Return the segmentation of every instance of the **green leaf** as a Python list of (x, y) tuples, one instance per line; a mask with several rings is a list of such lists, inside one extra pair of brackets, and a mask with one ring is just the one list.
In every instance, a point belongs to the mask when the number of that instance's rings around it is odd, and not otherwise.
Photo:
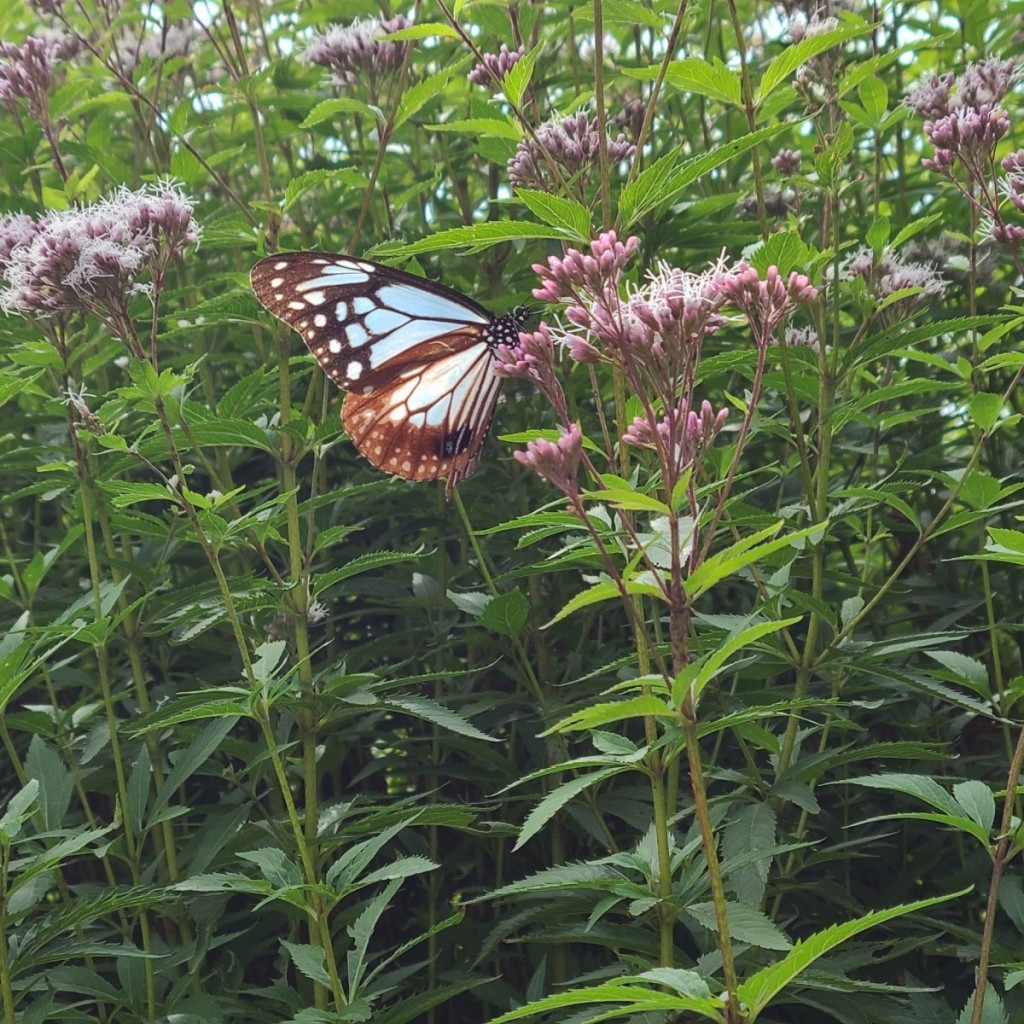
[[(667, 26), (664, 17), (634, 0), (602, 0), (601, 7), (602, 24), (606, 27), (613, 24), (629, 26), (633, 28), (642, 25), (663, 33)], [(573, 10), (573, 15), (581, 23), (593, 25), (593, 9), (587, 4)]]
[(754, 250), (748, 262), (763, 275), (771, 266), (775, 266), (782, 277), (787, 277), (792, 271), (805, 269), (811, 258), (811, 247), (804, 242), (796, 232), (780, 231), (771, 235), (763, 245)]
[(972, 420), (980, 429), (987, 432), (998, 422), (1003, 408), (1002, 396), (997, 394), (979, 393), (972, 397), (969, 405)]
[(889, 217), (883, 215), (874, 220), (867, 232), (865, 238), (868, 244), (877, 255), (881, 256), (890, 236), (891, 222)]
[(213, 753), (221, 747), (225, 739), (238, 720), (236, 716), (212, 720), (187, 747), (177, 755), (153, 802), (151, 813), (152, 818), (174, 797), (178, 789), (201, 768)]
[(801, 618), (796, 617), (782, 620), (760, 622), (735, 628), (712, 652), (697, 659), (681, 671), (673, 682), (672, 699), (675, 704), (680, 705), (689, 690), (697, 700), (706, 686), (717, 676), (734, 653), (764, 637), (796, 624)]
[(989, 787), (983, 782), (979, 780), (968, 780), (954, 785), (952, 790), (954, 799), (964, 810), (969, 818), (978, 824), (986, 832), (991, 832), (995, 820), (996, 806), (994, 797)]
[(480, 135), (485, 137), (507, 139), (518, 142), (522, 137), (522, 131), (516, 123), (509, 120), (493, 118), (484, 118), (480, 117), (433, 124), (425, 126), (431, 130), (443, 132), (454, 132)]
[[(741, 941), (761, 949), (784, 950), (791, 948), (792, 943), (768, 917), (756, 908), (743, 904), (727, 901), (726, 910), (730, 935), (734, 941)], [(692, 916), (705, 928), (713, 933), (717, 933), (717, 922), (713, 902), (689, 905), (685, 913)]]
[(681, 162), (679, 149), (667, 155), (644, 170), (634, 181), (623, 188), (620, 200), (624, 227), (628, 227), (662, 205), (675, 199), (694, 181), (742, 153), (780, 133), (784, 129), (792, 129), (792, 122), (785, 122), (760, 129), (725, 143), (710, 152), (692, 157)]
[(408, 120), (430, 101), (442, 93), (452, 75), (466, 68), (472, 61), (472, 55), (463, 58), (407, 88), (403, 91), (394, 123), (395, 130)]
[(357, 557), (340, 567), (314, 576), (311, 585), (311, 593), (315, 598), (331, 587), (344, 580), (363, 573), (391, 565), (401, 564), (421, 558), (423, 552), (410, 552), (380, 551), (365, 554)]
[(284, 209), (288, 209), (300, 196), (313, 187), (326, 183), (357, 187), (365, 187), (367, 180), (364, 174), (350, 167), (331, 169), (317, 169), (300, 174), (290, 180), (285, 191)]
[[(734, 106), (740, 106), (742, 102), (742, 89), (740, 75), (728, 67), (717, 56), (708, 61), (696, 56), (670, 62), (665, 75), (665, 81), (684, 92), (707, 97)], [(656, 80), (660, 74), (660, 64), (641, 68), (622, 68), (623, 74), (643, 80)]]
[(521, 827), (519, 837), (512, 852), (520, 850), (567, 803), (590, 787), (598, 785), (607, 779), (626, 771), (635, 770), (630, 766), (623, 765), (580, 774), (549, 792), (529, 814)]
[(519, 108), (522, 104), (522, 99), (532, 77), (535, 65), (544, 45), (543, 39), (515, 63), (505, 74), (502, 84), (502, 91), (511, 105)]
[(969, 888), (944, 896), (940, 896), (867, 914), (853, 921), (829, 927), (796, 944), (789, 954), (777, 963), (758, 971), (739, 987), (738, 996), (748, 1009), (748, 1020), (752, 1024), (772, 1000), (819, 958), (858, 934), (887, 921), (955, 899), (970, 892)]
[(490, 742), (499, 742), (499, 738), (490, 736), (478, 729), (455, 712), (434, 701), (424, 697), (407, 695), (399, 697), (389, 697), (384, 704), (435, 724), (452, 732), (478, 740)]
[(340, 113), (358, 113), (366, 116), (373, 121), (383, 122), (384, 118), (380, 111), (358, 100), (347, 98), (338, 98), (321, 101), (313, 108), (299, 127), (304, 129), (311, 127)]
[(881, 77), (871, 76), (860, 82), (858, 88), (858, 95), (865, 110), (876, 125), (884, 118), (888, 105), (889, 97), (888, 89)]
[(516, 195), (539, 220), (554, 227), (563, 229), (578, 241), (590, 242), (592, 235), (590, 211), (575, 199), (562, 197), (536, 190), (522, 188), (514, 190)]
[(755, 93), (755, 106), (761, 106), (764, 102), (778, 86), (792, 77), (798, 68), (819, 54), (846, 41), (868, 33), (872, 30), (872, 25), (859, 21), (818, 35), (809, 36), (788, 47), (772, 60), (762, 76)]
[[(622, 597), (619, 586), (610, 581), (601, 581), (570, 599), (555, 616), (544, 625), (545, 629), (582, 608)], [(656, 585), (627, 580), (624, 585), (627, 595), (640, 594), (663, 599), (663, 593)]]
[(369, 255), (376, 259), (396, 259), (405, 258), (427, 252), (446, 250), (464, 250), (468, 253), (474, 253), (504, 242), (538, 239), (561, 239), (566, 237), (563, 231), (549, 226), (525, 221), (495, 221), (448, 229), (411, 243), (391, 242), (382, 243), (374, 248)]
[(857, 785), (889, 791), (914, 797), (927, 803), (943, 813), (956, 816), (961, 809), (954, 799), (931, 777), (904, 773), (891, 773), (884, 775), (869, 775), (844, 780), (846, 784)]
[(34, 812), (40, 788), (40, 782), (34, 778), (30, 778), (27, 783), (10, 798), (0, 817), (0, 834), (8, 841), (16, 837), (20, 831), (21, 826)]
[(558, 732), (581, 731), (632, 718), (652, 716), (669, 717), (673, 716), (673, 712), (664, 699), (651, 695), (642, 695), (618, 701), (596, 703), (572, 713), (541, 734), (545, 736)]
[(366, 967), (366, 955), (375, 927), (384, 911), (390, 903), (400, 887), (404, 879), (395, 879), (371, 900), (348, 929), (353, 942), (353, 947), (347, 954), (348, 982), (349, 992), (358, 992)]
[(754, 907), (761, 905), (772, 860), (771, 850), (776, 842), (776, 815), (768, 803), (760, 802), (747, 805), (731, 813), (722, 833), (722, 852), (725, 860), (735, 859), (752, 852), (767, 851), (764, 856), (740, 868), (729, 871), (728, 877), (740, 903)]
[(643, 494), (631, 489), (610, 487), (605, 489), (588, 491), (583, 492), (583, 497), (589, 500), (610, 505), (618, 509), (653, 512), (667, 517), (671, 516), (671, 511), (665, 503), (653, 497)]
[(522, 632), (530, 612), (530, 603), (520, 590), (517, 588), (498, 595), (488, 602), (479, 618), (480, 624), (485, 627), (508, 637), (515, 638)]
[(74, 787), (74, 777), (65, 764), (63, 758), (39, 736), (35, 734), (31, 741), (25, 763), (25, 771), (29, 780), (38, 784), (39, 804), (45, 830), (55, 830), (62, 827)]
[(152, 770), (148, 747), (143, 743), (138, 749), (138, 754), (127, 784), (127, 798), (126, 815), (131, 828), (136, 835), (141, 831), (146, 821), (146, 811), (150, 790)]
[(325, 968), (325, 957), (324, 950), (318, 946), (296, 943), (281, 939), (280, 943), (287, 951), (296, 969), (302, 974), (313, 981), (329, 989), (332, 984)]
[(455, 39), (460, 39), (457, 29), (447, 23), (429, 22), (417, 22), (416, 24), (379, 36), (383, 39), (396, 41), (409, 40), (419, 40), (436, 37)]
[(821, 532), (821, 527), (810, 527), (764, 543), (764, 538), (772, 537), (782, 526), (781, 521), (741, 540), (707, 559), (686, 579), (686, 593), (690, 600), (695, 600), (717, 583), (764, 557), (788, 546), (797, 546), (799, 542)]
[[(501, 1024), (554, 1012), (553, 1020), (567, 1020), (569, 1016), (562, 1012), (577, 1007), (585, 1008), (588, 1012), (584, 1018), (572, 1014), (573, 1018), (596, 1022), (603, 1019), (623, 1018), (644, 1019), (665, 1019), (665, 1014), (671, 1012), (681, 1015), (692, 1013), (719, 1024), (723, 1021), (721, 1001), (713, 997), (703, 998), (641, 987), (637, 983), (646, 977), (619, 980), (574, 989), (528, 1002), (523, 1006), (490, 1020), (489, 1024)], [(593, 1016), (593, 1006), (602, 1003), (616, 1004), (616, 1009), (608, 1015)]]

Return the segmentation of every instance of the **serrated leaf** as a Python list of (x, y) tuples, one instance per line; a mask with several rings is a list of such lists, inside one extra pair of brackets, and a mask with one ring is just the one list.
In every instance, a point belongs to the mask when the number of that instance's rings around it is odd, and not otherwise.
[(383, 121), (383, 117), (379, 111), (358, 100), (347, 98), (326, 99), (315, 106), (299, 126), (301, 128), (309, 128), (340, 113), (359, 113), (368, 117), (373, 121)]
[(592, 236), (590, 211), (575, 199), (567, 198), (536, 190), (522, 188), (514, 190), (516, 195), (542, 222), (563, 229), (577, 240), (589, 242)]
[(400, 697), (390, 697), (382, 703), (435, 724), (452, 732), (478, 740), (490, 742), (499, 742), (498, 738), (490, 736), (478, 729), (452, 710), (427, 698), (409, 695)]
[[(726, 909), (730, 935), (733, 940), (747, 943), (758, 948), (777, 950), (791, 949), (792, 943), (765, 914), (751, 906), (733, 902), (727, 902)], [(686, 913), (693, 916), (702, 926), (713, 933), (717, 932), (717, 922), (713, 903), (707, 902), (688, 906)]]
[(476, 134), (491, 138), (501, 138), (519, 142), (522, 137), (522, 132), (518, 125), (511, 121), (494, 118), (469, 118), (424, 126), (434, 131)]
[(755, 93), (755, 105), (759, 107), (783, 81), (788, 81), (800, 66), (819, 54), (857, 36), (867, 34), (872, 30), (872, 26), (863, 22), (858, 22), (816, 35), (812, 35), (788, 47), (772, 60), (762, 76)]
[(989, 431), (999, 420), (1003, 407), (1002, 396), (997, 394), (983, 393), (978, 393), (971, 398), (969, 406), (972, 420), (982, 431)]
[(359, 187), (365, 186), (366, 180), (365, 175), (350, 167), (330, 169), (317, 169), (303, 173), (291, 179), (286, 187), (285, 194), (284, 208), (288, 209), (303, 193), (315, 186), (326, 182)]
[(540, 735), (545, 736), (551, 733), (586, 730), (631, 718), (653, 716), (671, 716), (673, 712), (664, 699), (649, 695), (642, 695), (618, 701), (602, 702), (588, 706), (564, 718)]
[(730, 141), (707, 153), (692, 157), (680, 163), (679, 150), (658, 160), (623, 188), (620, 201), (624, 226), (628, 226), (675, 198), (694, 181), (742, 153), (771, 138), (786, 128), (792, 129), (792, 122), (784, 122), (757, 130), (752, 133)]
[(439, 95), (444, 89), (452, 75), (467, 67), (472, 59), (471, 55), (464, 58), (405, 89), (402, 95), (394, 122), (394, 129), (400, 127), (430, 101)]
[(532, 77), (536, 61), (544, 45), (542, 41), (525, 54), (506, 72), (502, 82), (502, 91), (509, 103), (516, 107), (521, 107), (522, 99)]
[(311, 596), (318, 596), (330, 587), (341, 581), (363, 573), (390, 565), (400, 564), (421, 558), (423, 552), (414, 552), (410, 553), (389, 551), (381, 551), (366, 554), (353, 559), (345, 565), (325, 573), (318, 574), (313, 577), (311, 587)]
[(296, 943), (281, 939), (280, 943), (287, 951), (296, 969), (311, 980), (329, 989), (332, 984), (325, 968), (325, 957), (324, 950), (318, 946)]
[(630, 766), (615, 766), (597, 771), (580, 774), (548, 793), (530, 813), (521, 827), (519, 837), (512, 852), (520, 850), (562, 807), (580, 793), (592, 786), (596, 786), (607, 779), (626, 771), (635, 770)]
[(446, 250), (465, 250), (469, 253), (474, 253), (505, 242), (533, 239), (560, 239), (566, 237), (564, 231), (549, 226), (526, 221), (495, 221), (448, 229), (411, 243), (393, 242), (382, 243), (374, 248), (369, 255), (377, 259), (401, 259), (427, 252)]
[(995, 799), (991, 790), (985, 783), (979, 780), (968, 780), (954, 785), (952, 790), (953, 796), (957, 803), (966, 813), (968, 817), (979, 825), (986, 832), (990, 832), (994, 825), (996, 809)]
[(487, 603), (479, 617), (479, 621), (482, 626), (514, 639), (522, 632), (530, 612), (530, 603), (517, 587), (503, 594), (499, 594)]
[(816, 960), (849, 939), (874, 926), (907, 914), (922, 910), (959, 897), (969, 892), (968, 888), (952, 894), (931, 898), (867, 914), (853, 921), (829, 927), (798, 943), (781, 961), (760, 970), (740, 985), (738, 995), (746, 1006), (749, 1020), (753, 1021), (769, 1003)]
[[(740, 76), (717, 57), (707, 60), (695, 56), (670, 62), (664, 79), (673, 86), (690, 94), (701, 95), (736, 107), (742, 103), (742, 89)], [(624, 74), (644, 80), (655, 80), (660, 73), (660, 64), (636, 69), (623, 69)]]

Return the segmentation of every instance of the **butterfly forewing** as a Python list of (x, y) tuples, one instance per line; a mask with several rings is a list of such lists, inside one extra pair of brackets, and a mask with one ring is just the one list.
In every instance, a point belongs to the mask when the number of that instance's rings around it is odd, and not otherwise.
[(500, 382), (494, 374), (492, 351), (498, 341), (514, 341), (521, 317), (495, 318), (472, 300), (448, 288), (389, 267), (348, 256), (306, 252), (264, 258), (250, 274), (256, 297), (272, 314), (294, 327), (332, 381), (349, 392), (343, 406), (343, 422), (357, 447), (376, 467), (414, 481), (448, 477), (449, 489), (474, 469), (496, 405)]

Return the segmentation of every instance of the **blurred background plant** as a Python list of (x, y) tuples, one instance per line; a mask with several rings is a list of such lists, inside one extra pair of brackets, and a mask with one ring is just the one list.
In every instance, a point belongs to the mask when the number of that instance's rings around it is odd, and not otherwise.
[[(363, 4), (43, 2), (0, 9), (0, 301), (3, 317), (0, 638), (0, 1014), (14, 1021), (552, 1021), (990, 1022), (1024, 1019), (1020, 992), (1024, 894), (1009, 866), (1017, 855), (1021, 580), (1018, 303), (1024, 158), (1018, 133), (1020, 27), (998, 4), (681, 6), (632, 0), (379, 7)], [(480, 469), (446, 505), (441, 486), (391, 480), (361, 461), (339, 428), (339, 398), (293, 335), (263, 313), (248, 288), (248, 268), (268, 251), (312, 248), (366, 255), (439, 279), (500, 313), (531, 300), (540, 316), (498, 357), (506, 395)]]

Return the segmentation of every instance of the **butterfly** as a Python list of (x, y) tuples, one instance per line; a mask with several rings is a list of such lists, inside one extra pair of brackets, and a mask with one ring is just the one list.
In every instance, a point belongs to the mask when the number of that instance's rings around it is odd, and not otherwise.
[(294, 252), (264, 258), (251, 269), (251, 285), (261, 305), (298, 332), (329, 378), (346, 392), (341, 419), (356, 448), (378, 469), (413, 481), (447, 479), (446, 496), (476, 468), (497, 401), (501, 382), (494, 372), (494, 351), (499, 344), (515, 344), (529, 312), (522, 307), (498, 318), (471, 299), (448, 287), (362, 258), (319, 252)]

